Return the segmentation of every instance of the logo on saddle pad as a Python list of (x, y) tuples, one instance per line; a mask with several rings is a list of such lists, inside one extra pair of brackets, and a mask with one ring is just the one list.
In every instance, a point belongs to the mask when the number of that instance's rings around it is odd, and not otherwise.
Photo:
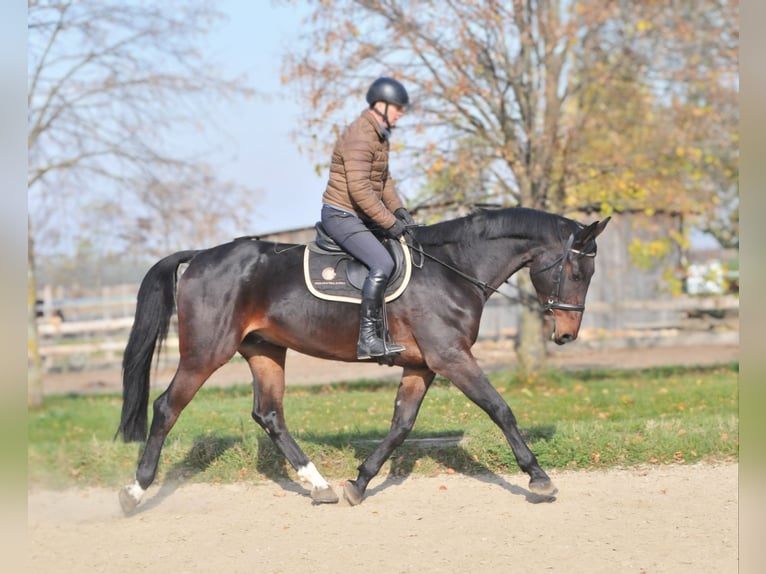
[[(368, 273), (367, 267), (347, 253), (340, 251), (328, 251), (318, 246), (316, 242), (307, 243), (304, 253), (304, 275), (307, 287), (314, 296), (325, 300), (360, 303), (362, 286)], [(395, 269), (386, 288), (385, 297), (386, 302), (396, 299), (402, 294), (410, 280), (412, 263), (409, 249), (405, 249), (406, 243), (387, 240), (383, 243), (395, 259)]]

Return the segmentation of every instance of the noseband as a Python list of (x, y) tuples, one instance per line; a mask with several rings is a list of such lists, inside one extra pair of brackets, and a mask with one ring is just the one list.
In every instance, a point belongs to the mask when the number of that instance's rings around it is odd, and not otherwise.
[(560, 301), (560, 293), (565, 263), (571, 253), (582, 256), (595, 257), (595, 252), (591, 253), (584, 253), (578, 250), (572, 248), (574, 240), (574, 235), (570, 234), (562, 254), (554, 262), (535, 273), (538, 274), (548, 270), (557, 265), (558, 266), (554, 274), (554, 288), (546, 303), (542, 307), (543, 312), (555, 310), (584, 312), (586, 305), (566, 303)]

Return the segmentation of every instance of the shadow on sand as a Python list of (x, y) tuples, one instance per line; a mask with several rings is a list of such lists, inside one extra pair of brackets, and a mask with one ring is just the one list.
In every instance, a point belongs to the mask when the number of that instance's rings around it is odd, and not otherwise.
[[(527, 502), (534, 504), (556, 501), (555, 493), (549, 496), (537, 495), (524, 487), (507, 481), (505, 477), (490, 470), (487, 466), (476, 461), (472, 453), (464, 447), (466, 440), (463, 433), (446, 435), (427, 435), (413, 433), (392, 455), (387, 474), (382, 482), (368, 488), (364, 498), (372, 498), (389, 488), (402, 485), (412, 474), (419, 460), (429, 456), (438, 466), (456, 469), (459, 473), (485, 483), (497, 485), (513, 495), (524, 497)], [(211, 466), (230, 449), (244, 443), (241, 436), (224, 436), (212, 434), (197, 437), (187, 455), (167, 472), (157, 493), (144, 501), (130, 514), (135, 514), (150, 510), (160, 505), (182, 485)], [(257, 442), (256, 470), (284, 490), (310, 498), (311, 490), (292, 479), (284, 459), (268, 437), (258, 437)], [(349, 439), (349, 445), (360, 462), (370, 455), (382, 439), (379, 434), (370, 433)], [(555, 426), (548, 425), (521, 430), (526, 442), (532, 442), (542, 439), (550, 439), (555, 433)], [(334, 435), (313, 435), (300, 440), (331, 448), (338, 448), (338, 437)]]

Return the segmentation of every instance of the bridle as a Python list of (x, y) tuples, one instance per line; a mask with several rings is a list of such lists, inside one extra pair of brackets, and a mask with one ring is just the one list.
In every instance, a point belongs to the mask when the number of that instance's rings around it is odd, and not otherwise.
[(542, 307), (542, 311), (545, 312), (556, 310), (584, 312), (585, 308), (585, 304), (579, 304), (565, 303), (560, 301), (560, 294), (565, 264), (570, 254), (574, 254), (587, 257), (595, 257), (595, 252), (586, 253), (572, 248), (574, 240), (574, 234), (570, 234), (562, 254), (549, 265), (533, 273), (538, 274), (548, 270), (557, 265), (558, 266), (554, 274), (554, 285), (553, 290), (547, 301)]

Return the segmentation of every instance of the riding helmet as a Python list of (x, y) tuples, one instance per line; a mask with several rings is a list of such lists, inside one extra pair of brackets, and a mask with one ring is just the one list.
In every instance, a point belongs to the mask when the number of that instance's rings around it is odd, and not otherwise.
[(398, 81), (388, 77), (380, 77), (371, 84), (366, 95), (366, 100), (371, 107), (377, 102), (380, 101), (405, 107), (409, 105), (409, 97), (407, 92), (403, 85)]

